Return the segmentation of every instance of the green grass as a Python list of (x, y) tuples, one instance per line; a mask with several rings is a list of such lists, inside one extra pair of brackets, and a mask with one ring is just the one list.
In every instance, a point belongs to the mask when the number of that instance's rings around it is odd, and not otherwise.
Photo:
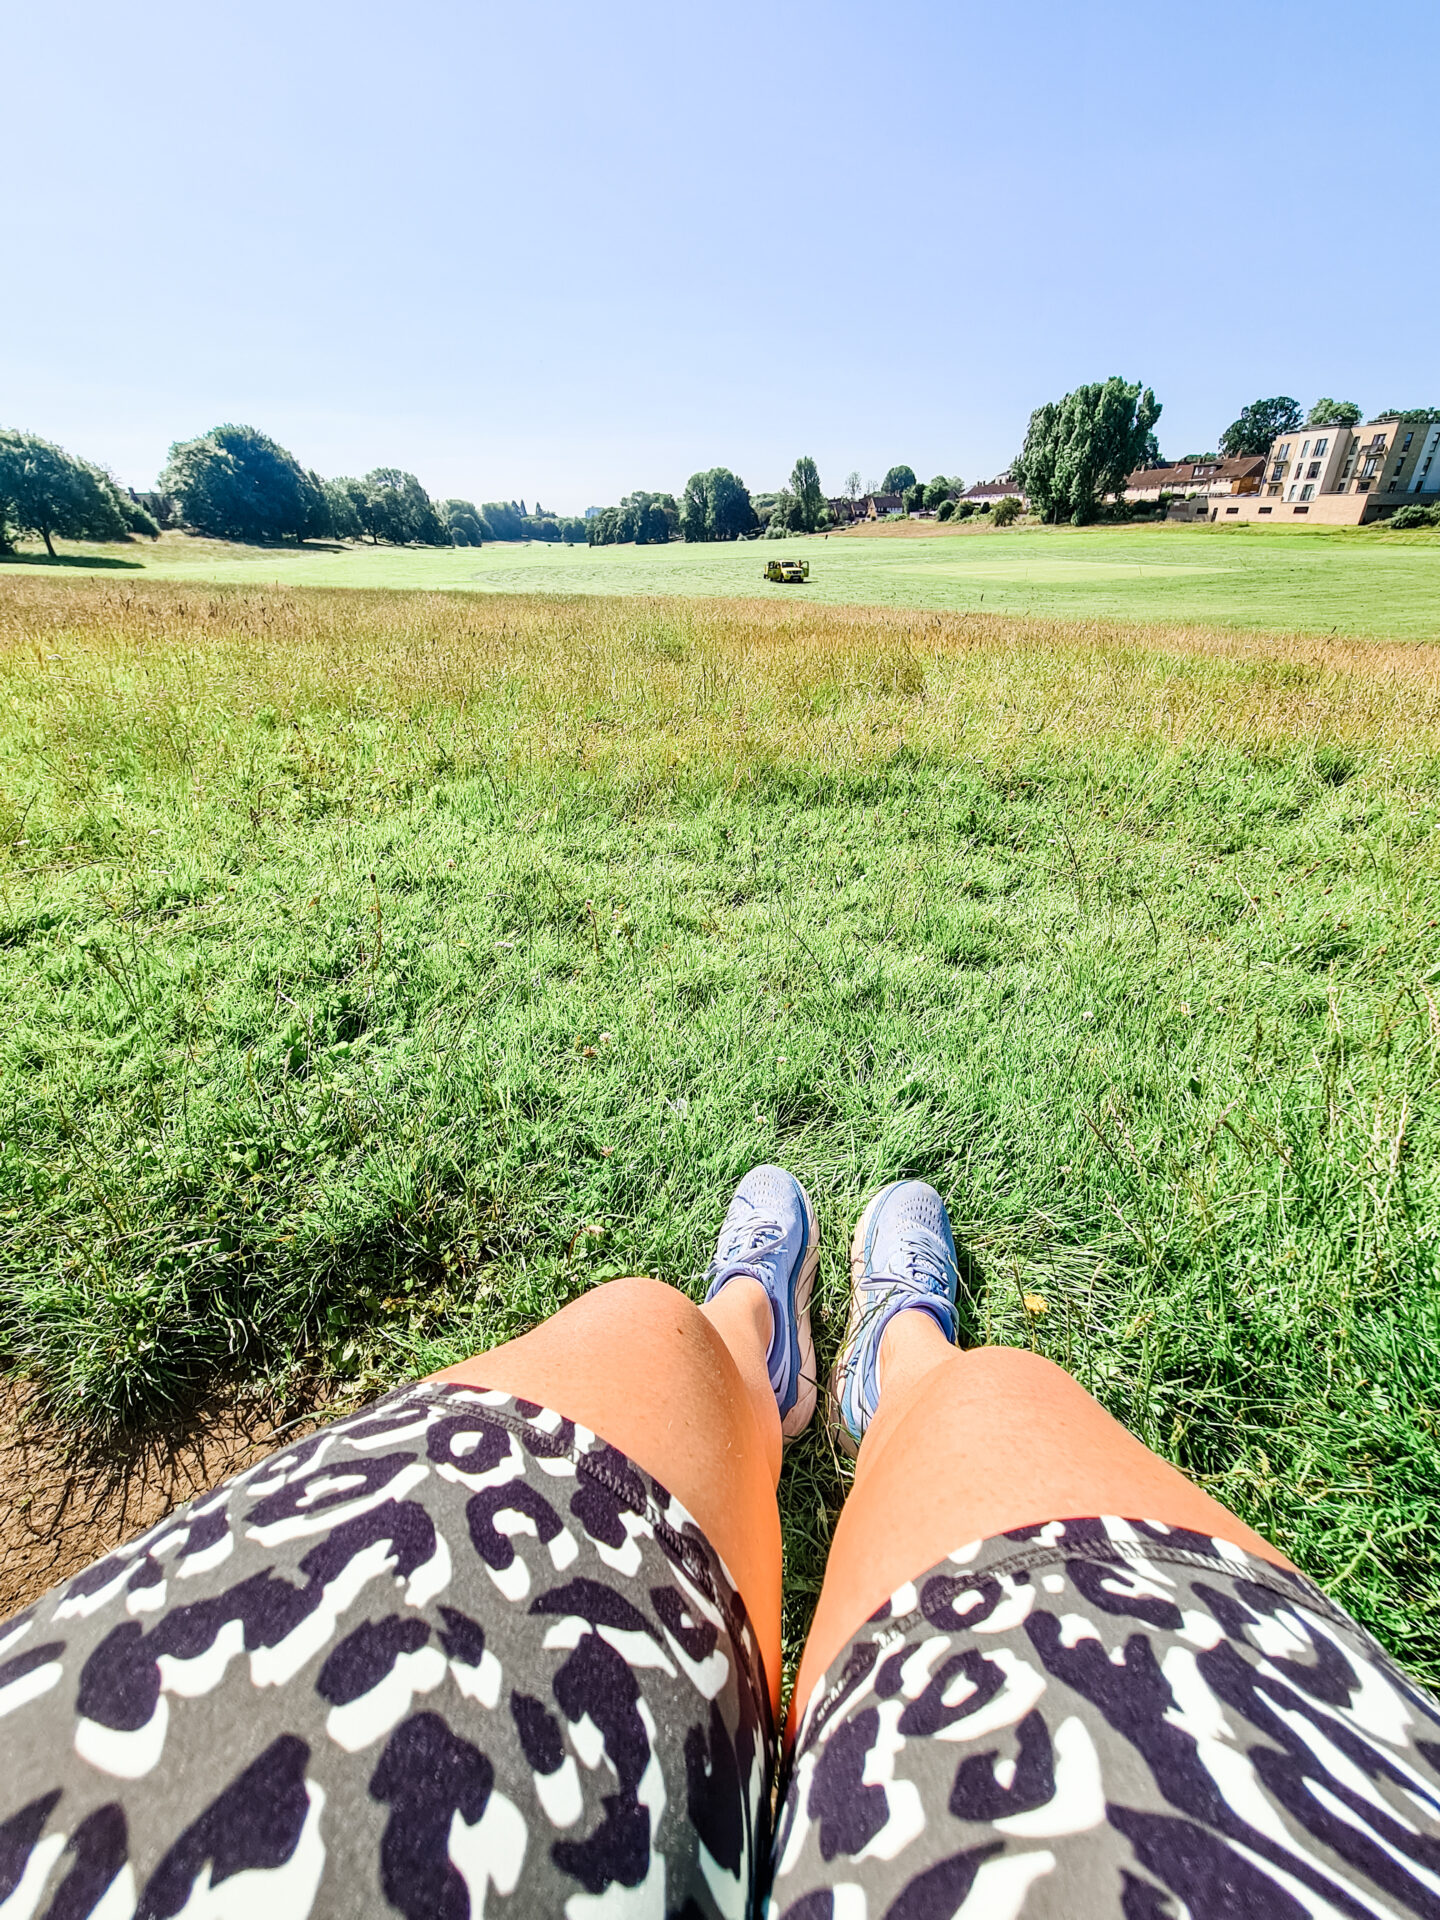
[[(1161, 526), (1116, 529), (1023, 527), (1000, 532), (966, 529), (917, 537), (904, 525), (878, 534), (714, 546), (564, 548), (538, 543), (434, 551), (365, 547), (255, 550), (176, 535), (119, 548), (66, 548), (61, 557), (67, 572), (89, 566), (150, 577), (234, 584), (619, 595), (737, 596), (941, 610), (980, 610), (1041, 617), (1183, 621), (1224, 628), (1288, 630), (1389, 639), (1440, 640), (1440, 537), (1432, 532), (1393, 534), (1375, 530)], [(803, 589), (766, 584), (763, 563), (777, 553), (805, 552), (813, 577)], [(27, 554), (14, 573), (44, 565), (43, 555)]]
[[(789, 1163), (817, 1198), (824, 1238), (818, 1329), (827, 1366), (843, 1316), (848, 1226), (877, 1182), (920, 1174), (946, 1194), (963, 1240), (972, 1336), (1033, 1346), (1063, 1362), (1133, 1429), (1292, 1553), (1421, 1676), (1440, 1677), (1440, 1175), (1440, 655), (1434, 649), (773, 604), (229, 590), (16, 573), (0, 598), (0, 1298), (5, 1356), (77, 1424), (142, 1419), (231, 1375), (328, 1373), (374, 1390), (512, 1335), (607, 1274), (654, 1272), (695, 1294), (732, 1181), (760, 1158)], [(783, 1484), (793, 1658), (845, 1483), (816, 1432), (790, 1455)]]

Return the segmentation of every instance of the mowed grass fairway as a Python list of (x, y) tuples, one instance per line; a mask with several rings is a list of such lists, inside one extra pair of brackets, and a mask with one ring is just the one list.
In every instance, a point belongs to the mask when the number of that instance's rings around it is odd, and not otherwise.
[[(918, 1174), (947, 1195), (962, 1242), (971, 1338), (1031, 1345), (1070, 1366), (1117, 1414), (1320, 1577), (1421, 1677), (1440, 1678), (1440, 1003), (1440, 648), (1015, 618), (830, 608), (796, 597), (749, 601), (264, 590), (77, 578), (17, 568), (0, 594), (0, 1045), (3, 1355), (78, 1426), (142, 1420), (244, 1373), (295, 1383), (324, 1373), (371, 1392), (516, 1333), (606, 1275), (650, 1271), (695, 1295), (732, 1182), (754, 1161), (781, 1159), (807, 1182), (821, 1213), (820, 1348), (827, 1367), (843, 1320), (849, 1226), (878, 1182)], [(789, 1455), (782, 1490), (792, 1591), (786, 1646), (793, 1659), (845, 1482), (819, 1427)]]
[[(902, 521), (874, 531), (782, 542), (592, 548), (531, 543), (437, 550), (355, 547), (256, 550), (174, 534), (113, 548), (63, 547), (63, 566), (49, 569), (41, 554), (0, 566), (0, 584), (32, 570), (85, 570), (233, 584), (615, 595), (736, 597), (935, 610), (1000, 612), (1039, 617), (1180, 621), (1233, 629), (1262, 629), (1440, 642), (1440, 534), (1255, 527), (1018, 528), (995, 532), (973, 524), (951, 530)], [(803, 588), (764, 583), (765, 561), (791, 554), (809, 559), (813, 576)]]

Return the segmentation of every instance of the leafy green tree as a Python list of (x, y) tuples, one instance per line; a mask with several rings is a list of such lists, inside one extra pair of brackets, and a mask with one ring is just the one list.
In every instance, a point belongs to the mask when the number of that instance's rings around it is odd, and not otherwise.
[(885, 493), (903, 493), (916, 484), (916, 476), (913, 469), (909, 465), (901, 464), (890, 467), (878, 491)]
[[(50, 556), (54, 557), (53, 537), (100, 541), (127, 540), (135, 509), (108, 474), (41, 437), (19, 430), (0, 430), (0, 548), (8, 551), (17, 535), (28, 532), (40, 535)], [(147, 514), (145, 531), (159, 532)]]
[(937, 509), (937, 520), (942, 523), (947, 522), (954, 516), (956, 503), (948, 497), (940, 502)]
[(950, 478), (938, 474), (924, 489), (924, 506), (930, 510), (936, 510), (963, 490), (963, 482), (958, 477)]
[(329, 514), (323, 487), (316, 477), (303, 470), (292, 454), (255, 428), (227, 423), (192, 441), (173, 444), (159, 490), (177, 499), (186, 525), (217, 538), (261, 542), (303, 538), (319, 524), (329, 527)]
[(816, 530), (825, 506), (825, 499), (816, 462), (809, 456), (800, 456), (795, 463), (789, 480), (789, 489), (795, 500), (799, 528), (808, 533)]
[(414, 475), (397, 469), (375, 469), (366, 475), (362, 483), (366, 500), (359, 517), (374, 541), (382, 540), (395, 544), (450, 545), (450, 537), (437, 508)]
[(364, 531), (357, 504), (364, 496), (363, 484), (358, 480), (351, 478), (338, 478), (323, 483), (329, 519), (328, 537), (339, 539), (360, 539)]
[(925, 504), (926, 489), (924, 483), (917, 481), (905, 489), (902, 498), (902, 503), (906, 513), (916, 513), (922, 510)]
[(847, 475), (844, 485), (844, 496), (854, 503), (864, 490), (859, 470), (853, 470)]
[(1104, 495), (1122, 490), (1127, 474), (1147, 458), (1154, 441), (1153, 426), (1162, 409), (1150, 389), (1116, 377), (1084, 386), (1032, 412), (1023, 450), (1014, 467), (1014, 480), (1024, 489), (1035, 509), (1048, 519), (1067, 518), (1079, 526), (1094, 518)]
[(1022, 513), (1022, 503), (1019, 497), (1014, 495), (1007, 495), (995, 504), (993, 515), (993, 524), (998, 527), (1010, 526)]
[(1323, 397), (1314, 403), (1305, 418), (1304, 425), (1308, 427), (1333, 426), (1352, 428), (1360, 423), (1363, 418), (1362, 410), (1358, 404), (1350, 401), (1341, 402), (1328, 397)]
[(117, 487), (119, 504), (129, 532), (157, 539), (161, 530), (157, 520), (143, 503)]
[(752, 530), (758, 524), (750, 495), (743, 482), (728, 469), (718, 467), (694, 474), (688, 479), (679, 510), (679, 530), (685, 541), (710, 541), (735, 539)]
[(441, 513), (454, 545), (464, 547), (479, 547), (483, 544), (484, 530), (478, 509), (471, 502), (458, 499), (448, 499), (441, 504)]
[(1297, 401), (1287, 395), (1258, 400), (1245, 407), (1220, 437), (1220, 452), (1228, 458), (1253, 457), (1266, 454), (1277, 435), (1298, 430), (1303, 424), (1302, 412)]

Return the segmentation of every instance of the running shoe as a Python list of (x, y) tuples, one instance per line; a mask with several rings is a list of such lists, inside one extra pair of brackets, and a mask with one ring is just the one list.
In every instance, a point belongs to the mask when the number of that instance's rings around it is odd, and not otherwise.
[(831, 1377), (832, 1412), (838, 1444), (853, 1458), (879, 1400), (878, 1360), (883, 1331), (898, 1312), (917, 1309), (931, 1315), (952, 1344), (958, 1337), (958, 1265), (953, 1235), (944, 1202), (934, 1188), (921, 1181), (902, 1181), (885, 1186), (867, 1205), (857, 1226), (851, 1249), (852, 1301), (846, 1334)]
[(710, 1267), (706, 1301), (712, 1300), (730, 1280), (742, 1274), (759, 1282), (771, 1302), (772, 1332), (766, 1359), (769, 1379), (776, 1396), (785, 1439), (799, 1435), (812, 1416), (818, 1396), (810, 1308), (819, 1254), (818, 1230), (813, 1206), (801, 1183), (782, 1168), (765, 1164), (751, 1170), (738, 1186), (727, 1211)]

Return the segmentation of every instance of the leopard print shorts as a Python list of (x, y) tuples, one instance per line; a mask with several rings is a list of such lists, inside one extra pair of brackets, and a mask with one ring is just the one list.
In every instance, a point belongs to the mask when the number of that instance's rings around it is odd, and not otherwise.
[(1315, 1587), (1219, 1542), (1138, 1521), (1075, 1519), (962, 1548), (867, 1621), (806, 1703), (770, 1843), (777, 1753), (759, 1648), (731, 1578), (692, 1518), (651, 1476), (573, 1421), (500, 1393), (431, 1383), (405, 1389), (236, 1476), (0, 1626), (0, 1920), (303, 1920), (303, 1916), (602, 1920), (632, 1914), (679, 1920), (965, 1920), (1440, 1914), (1440, 1715)]

